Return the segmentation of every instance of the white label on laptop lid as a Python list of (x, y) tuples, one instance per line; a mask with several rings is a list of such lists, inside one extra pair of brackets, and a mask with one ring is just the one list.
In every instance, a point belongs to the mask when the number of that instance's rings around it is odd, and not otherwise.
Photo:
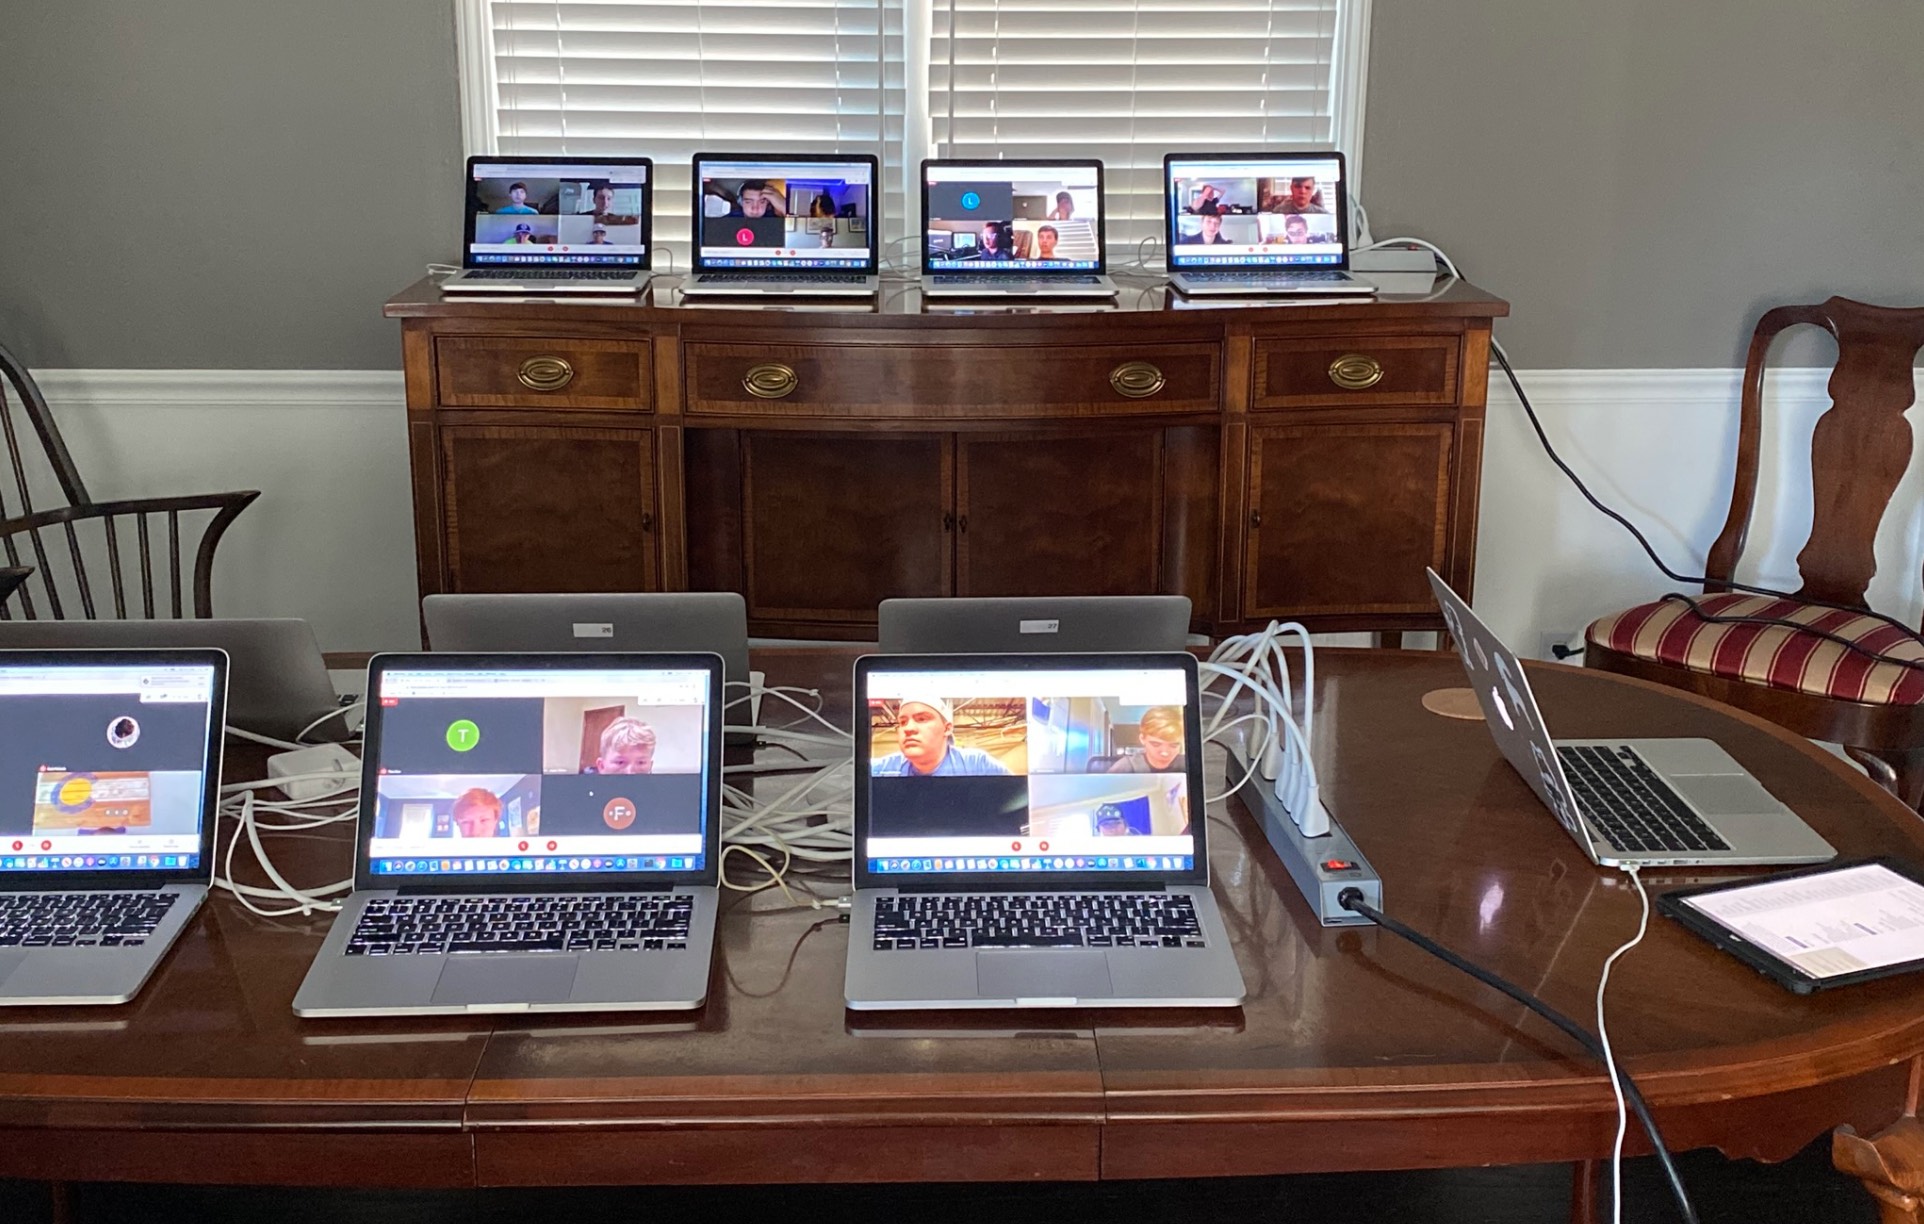
[(578, 639), (611, 639), (614, 635), (614, 627), (613, 623), (595, 622), (577, 622), (572, 624), (572, 636)]
[(1020, 634), (1058, 634), (1060, 626), (1060, 619), (1024, 619), (1019, 621), (1018, 629)]

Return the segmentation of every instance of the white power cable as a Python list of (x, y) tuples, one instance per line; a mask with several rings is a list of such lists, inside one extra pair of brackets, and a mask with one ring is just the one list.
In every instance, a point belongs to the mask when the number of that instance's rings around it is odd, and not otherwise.
[(1605, 1065), (1616, 1103), (1617, 1125), (1611, 1160), (1611, 1208), (1613, 1224), (1622, 1223), (1622, 1154), (1628, 1123), (1628, 1111), (1605, 1019), (1605, 992), (1614, 963), (1642, 941), (1646, 934), (1650, 909), (1649, 895), (1641, 881), (1638, 866), (1631, 865), (1624, 868), (1640, 899), (1640, 917), (1635, 935), (1606, 958), (1599, 980), (1596, 999), (1597, 1032), (1604, 1052)]

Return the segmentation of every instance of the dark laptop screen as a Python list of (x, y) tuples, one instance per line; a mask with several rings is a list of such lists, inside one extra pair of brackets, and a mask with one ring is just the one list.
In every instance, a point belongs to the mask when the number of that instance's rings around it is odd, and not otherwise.
[(648, 254), (650, 166), (644, 158), (628, 162), (507, 159), (495, 161), (477, 158), (470, 161), (467, 263), (471, 266), (525, 265), (645, 268)]
[(934, 273), (955, 272), (1029, 275), (1054, 272), (1094, 272), (1102, 270), (1101, 171), (1097, 162), (1047, 165), (1018, 162), (934, 162), (925, 164), (925, 270)]
[(1168, 265), (1175, 270), (1245, 267), (1339, 268), (1345, 264), (1342, 200), (1342, 159), (1336, 153), (1193, 157), (1172, 156), (1166, 163), (1169, 231)]
[(986, 658), (980, 667), (913, 669), (907, 664), (869, 670), (859, 705), (867, 725), (858, 727), (858, 754), (867, 775), (865, 840), (857, 847), (868, 872), (884, 876), (978, 873), (1184, 873), (1194, 870), (1197, 843), (1190, 815), (1202, 818), (1202, 799), (1190, 794), (1189, 741), (1198, 722), (1190, 706), (1188, 675), (1180, 664), (997, 666)]
[(199, 867), (218, 728), (215, 723), (217, 668), (208, 664), (0, 663), (0, 871), (177, 871)]

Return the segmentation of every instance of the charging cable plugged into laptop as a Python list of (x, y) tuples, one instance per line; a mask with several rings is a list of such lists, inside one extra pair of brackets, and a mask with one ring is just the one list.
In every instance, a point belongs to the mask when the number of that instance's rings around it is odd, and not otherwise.
[[(1628, 1073), (1618, 1066), (1606, 1044), (1583, 1027), (1527, 991), (1477, 965), (1368, 903), (1361, 888), (1347, 886), (1337, 894), (1340, 907), (1359, 915), (1537, 1013), (1605, 1065), (1615, 1091), (1637, 1117), (1649, 1137), (1669, 1187), (1685, 1222), (1697, 1224), (1697, 1215), (1664, 1140), (1642, 1094)], [(1636, 938), (1613, 953), (1612, 962), (1642, 937), (1647, 920), (1647, 900)], [(1621, 1197), (1618, 1193), (1612, 1207), (1614, 1217), (1621, 1219)], [(1631, 873), (1641, 892), (1642, 883)], [(1617, 1152), (1621, 1151), (1621, 1132)]]

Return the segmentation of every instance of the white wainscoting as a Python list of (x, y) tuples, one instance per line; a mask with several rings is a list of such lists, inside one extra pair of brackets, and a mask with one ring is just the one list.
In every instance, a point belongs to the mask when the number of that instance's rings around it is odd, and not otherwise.
[[(416, 644), (412, 534), (401, 375), (384, 371), (47, 370), (36, 374), (95, 498), (248, 488), (265, 491), (226, 537), (216, 577), (216, 601), (223, 615), (300, 615), (313, 622), (325, 650), (408, 649)], [(1719, 369), (1525, 371), (1520, 374), (1556, 446), (1602, 498), (1631, 516), (1678, 571), (1696, 573), (1723, 520), (1733, 477), (1739, 371)], [(1539, 654), (1546, 633), (1580, 629), (1590, 618), (1670, 589), (1625, 534), (1589, 508), (1543, 455), (1499, 370), (1492, 374), (1475, 605), (1523, 654)], [(1764, 473), (1746, 578), (1775, 586), (1794, 582), (1794, 558), (1808, 532), (1811, 511), (1806, 472), (1811, 429), (1827, 401), (1824, 370), (1791, 369), (1770, 375)], [(1915, 621), (1924, 598), (1919, 574), (1924, 534), (1924, 467), (1914, 463), (1880, 532), (1874, 600), (1881, 609)]]

